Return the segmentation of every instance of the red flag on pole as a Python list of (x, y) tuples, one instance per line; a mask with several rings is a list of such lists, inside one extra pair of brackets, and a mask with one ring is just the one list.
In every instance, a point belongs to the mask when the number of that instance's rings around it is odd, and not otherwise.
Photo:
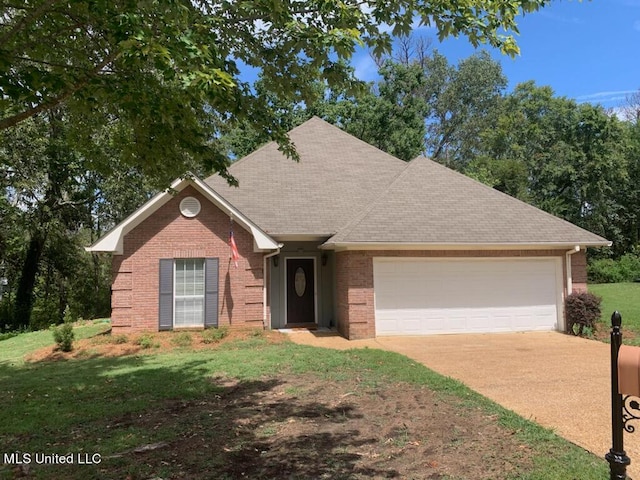
[(235, 241), (234, 237), (233, 230), (231, 230), (230, 233), (229, 241), (231, 250), (231, 257), (233, 261), (236, 268), (238, 268), (238, 264), (239, 254)]

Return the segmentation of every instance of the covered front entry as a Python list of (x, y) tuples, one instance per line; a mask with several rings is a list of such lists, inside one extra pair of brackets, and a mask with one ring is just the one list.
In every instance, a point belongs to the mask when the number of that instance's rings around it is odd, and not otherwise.
[(496, 258), (438, 259), (414, 258), (388, 258), (380, 257), (374, 259), (374, 282), (376, 335), (420, 335), (450, 333), (468, 333), (549, 330), (562, 329), (562, 279), (561, 260), (557, 258), (500, 259)]
[(277, 330), (297, 326), (314, 329), (318, 328), (323, 329), (335, 326), (335, 255), (331, 252), (324, 252), (318, 249), (323, 240), (311, 241), (290, 241), (279, 239), (283, 244), (280, 253), (268, 259), (268, 281), (269, 289), (267, 297), (269, 318), (269, 326)]
[(286, 258), (286, 277), (285, 281), (286, 287), (286, 325), (312, 324), (316, 324), (316, 301), (315, 258)]

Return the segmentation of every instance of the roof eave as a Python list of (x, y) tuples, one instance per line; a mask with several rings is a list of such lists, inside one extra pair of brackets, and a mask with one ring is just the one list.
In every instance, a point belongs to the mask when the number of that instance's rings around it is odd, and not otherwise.
[(403, 250), (407, 251), (416, 250), (518, 250), (563, 249), (611, 246), (613, 243), (607, 240), (601, 241), (553, 242), (517, 243), (454, 243), (394, 242), (328, 242), (320, 246), (321, 249), (338, 251), (353, 250)]
[(332, 233), (316, 234), (306, 233), (302, 234), (298, 233), (284, 233), (280, 234), (271, 234), (272, 238), (281, 242), (324, 242), (328, 239), (333, 235)]

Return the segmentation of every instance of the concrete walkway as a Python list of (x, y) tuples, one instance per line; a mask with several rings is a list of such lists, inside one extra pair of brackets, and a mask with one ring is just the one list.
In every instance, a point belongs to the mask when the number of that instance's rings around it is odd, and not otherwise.
[[(369, 347), (392, 351), (405, 355), (444, 375), (459, 380), (474, 390), (524, 417), (551, 429), (561, 436), (601, 457), (611, 448), (610, 349), (608, 344), (552, 332), (457, 335), (439, 335), (420, 337), (380, 337), (368, 340), (348, 341), (334, 334), (300, 331), (291, 333), (291, 339), (297, 343), (329, 348), (344, 349)], [(625, 434), (625, 449), (633, 464), (628, 469), (629, 477), (640, 478), (640, 421), (635, 424), (638, 429), (635, 434)]]

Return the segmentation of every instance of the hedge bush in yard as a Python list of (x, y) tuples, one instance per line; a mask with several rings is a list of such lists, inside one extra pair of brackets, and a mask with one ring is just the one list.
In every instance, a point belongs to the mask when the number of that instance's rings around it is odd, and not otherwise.
[(632, 282), (640, 280), (640, 256), (633, 253), (628, 253), (616, 260), (609, 258), (596, 259), (589, 262), (587, 269), (589, 282), (594, 283), (609, 283)]
[(567, 332), (577, 335), (582, 335), (593, 330), (595, 323), (601, 319), (601, 297), (588, 292), (580, 292), (578, 293), (573, 293), (567, 297), (565, 304), (565, 308), (567, 323)]

